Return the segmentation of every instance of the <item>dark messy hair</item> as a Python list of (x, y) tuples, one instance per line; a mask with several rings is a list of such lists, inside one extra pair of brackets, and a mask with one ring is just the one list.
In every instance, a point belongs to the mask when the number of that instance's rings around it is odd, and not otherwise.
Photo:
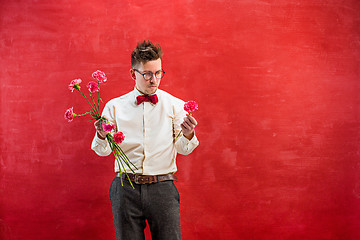
[(154, 45), (151, 41), (147, 40), (146, 41), (140, 42), (137, 45), (137, 46), (131, 55), (131, 64), (133, 68), (139, 64), (139, 63), (143, 63), (144, 64), (149, 61), (156, 60), (160, 58), (162, 61), (162, 57), (163, 53), (161, 48), (159, 44)]

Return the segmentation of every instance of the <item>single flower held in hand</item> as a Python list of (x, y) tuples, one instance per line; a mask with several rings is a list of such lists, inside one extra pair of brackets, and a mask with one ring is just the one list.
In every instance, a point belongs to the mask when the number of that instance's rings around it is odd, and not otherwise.
[(96, 79), (100, 82), (98, 83), (103, 83), (107, 81), (107, 77), (106, 77), (105, 73), (99, 70), (95, 71), (92, 75), (92, 76), (96, 81)]
[[(198, 104), (194, 101), (189, 101), (184, 104), (184, 109), (187, 113), (188, 112), (189, 115), (191, 115), (191, 113), (197, 110), (198, 110)], [(180, 131), (176, 137), (175, 140), (178, 139), (179, 136), (181, 135), (182, 131), (181, 129)]]
[(124, 141), (125, 137), (123, 133), (122, 132), (118, 132), (114, 134), (113, 138), (114, 142), (119, 144)]
[(198, 104), (194, 101), (189, 101), (185, 103), (184, 106), (184, 110), (190, 114), (195, 111), (198, 110)]

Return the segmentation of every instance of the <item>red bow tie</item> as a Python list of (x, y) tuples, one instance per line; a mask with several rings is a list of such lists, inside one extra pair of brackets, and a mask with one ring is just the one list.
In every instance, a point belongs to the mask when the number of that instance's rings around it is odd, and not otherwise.
[(156, 104), (158, 102), (158, 98), (156, 94), (152, 95), (141, 95), (137, 96), (137, 105), (138, 105), (144, 102), (145, 101), (152, 102), (150, 103)]

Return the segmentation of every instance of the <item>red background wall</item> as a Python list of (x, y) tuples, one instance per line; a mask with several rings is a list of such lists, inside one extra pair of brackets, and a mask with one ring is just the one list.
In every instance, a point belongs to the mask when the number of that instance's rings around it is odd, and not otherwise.
[(165, 77), (162, 82), (162, 88), (185, 100), (196, 100), (201, 108), (195, 115), (199, 123), (196, 131), (201, 145), (189, 156), (178, 156), (179, 180), (177, 184), (181, 195), (182, 233), (185, 240), (202, 239), (360, 239), (360, 120), (359, 116), (360, 104), (360, 2), (356, 0), (269, 0), (259, 1), (123, 0), (49, 1), (1, 1), (0, 16), (0, 55), (1, 107), (0, 238), (8, 240), (26, 239), (43, 240), (115, 239), (108, 191), (113, 175), (113, 157), (100, 158), (89, 149), (94, 132), (92, 124), (81, 118), (67, 124), (63, 117), (64, 111), (73, 105), (76, 112), (85, 112), (88, 104), (76, 93), (70, 94), (66, 86), (75, 78), (82, 78), (86, 84), (94, 70), (103, 70), (109, 79), (102, 89), (102, 98), (106, 101), (132, 90), (134, 85), (129, 76), (130, 54), (138, 40), (148, 39), (161, 44), (165, 52), (164, 61)]

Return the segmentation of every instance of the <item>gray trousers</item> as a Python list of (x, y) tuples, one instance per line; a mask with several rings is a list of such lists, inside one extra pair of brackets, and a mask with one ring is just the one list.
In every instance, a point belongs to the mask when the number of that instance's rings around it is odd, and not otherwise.
[(179, 206), (180, 200), (178, 190), (172, 181), (167, 181), (149, 184), (133, 184), (135, 189), (132, 188), (128, 180), (123, 180), (124, 186), (121, 186), (121, 179), (115, 176), (110, 188), (110, 197), (114, 221), (116, 236), (116, 240), (145, 240), (144, 230), (146, 226), (146, 219), (150, 227), (151, 235), (153, 240), (181, 240), (180, 219), (180, 211)]

